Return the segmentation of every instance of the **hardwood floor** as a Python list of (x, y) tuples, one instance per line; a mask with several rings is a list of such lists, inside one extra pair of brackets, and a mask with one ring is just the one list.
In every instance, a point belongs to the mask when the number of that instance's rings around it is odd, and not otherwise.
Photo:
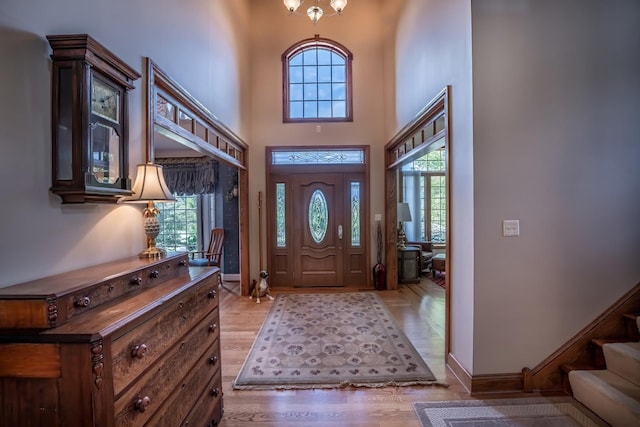
[(260, 305), (246, 297), (240, 297), (237, 285), (226, 283), (221, 291), (221, 353), (225, 412), (220, 427), (240, 427), (250, 425), (289, 427), (312, 426), (369, 427), (381, 426), (390, 427), (420, 427), (419, 421), (412, 408), (412, 402), (465, 399), (470, 397), (457, 379), (445, 368), (444, 360), (444, 291), (428, 279), (423, 279), (420, 284), (400, 286), (399, 290), (378, 292), (380, 296), (406, 334), (427, 363), (439, 381), (447, 383), (450, 387), (434, 386), (373, 388), (322, 390), (268, 391), (234, 391), (230, 385), (237, 375), (271, 305), (270, 301), (263, 299)]

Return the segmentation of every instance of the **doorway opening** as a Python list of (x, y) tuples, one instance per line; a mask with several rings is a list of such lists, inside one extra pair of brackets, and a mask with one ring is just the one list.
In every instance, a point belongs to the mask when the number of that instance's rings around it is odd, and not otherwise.
[[(408, 231), (415, 243), (425, 242), (433, 251), (430, 270), (444, 273), (445, 293), (445, 357), (447, 365), (450, 352), (450, 305), (452, 285), (451, 280), (451, 226), (450, 143), (450, 95), (451, 87), (447, 86), (417, 114), (415, 118), (396, 134), (385, 147), (386, 161), (385, 184), (386, 205), (385, 220), (385, 258), (387, 265), (387, 289), (398, 289), (399, 272), (404, 273), (398, 266), (399, 255), (403, 249), (405, 238), (405, 223), (409, 223)], [(409, 212), (413, 206), (413, 212), (409, 215), (400, 215), (398, 209), (402, 204)]]

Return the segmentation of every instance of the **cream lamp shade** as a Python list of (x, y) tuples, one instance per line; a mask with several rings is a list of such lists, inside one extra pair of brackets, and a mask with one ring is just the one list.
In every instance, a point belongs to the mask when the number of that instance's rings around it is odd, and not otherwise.
[(157, 258), (166, 255), (166, 250), (156, 247), (156, 238), (160, 232), (160, 222), (158, 218), (159, 210), (155, 207), (154, 202), (171, 202), (176, 200), (167, 187), (162, 170), (162, 166), (151, 163), (137, 165), (137, 172), (135, 181), (132, 189), (133, 195), (124, 198), (123, 202), (128, 203), (147, 203), (147, 207), (143, 210), (144, 230), (147, 237), (147, 248), (139, 254), (139, 258)]
[(149, 201), (160, 202), (164, 202), (175, 201), (175, 199), (167, 187), (162, 170), (162, 166), (151, 163), (147, 163), (137, 165), (136, 178), (132, 190), (134, 194), (130, 196), (125, 197), (123, 201), (129, 203), (145, 203)]

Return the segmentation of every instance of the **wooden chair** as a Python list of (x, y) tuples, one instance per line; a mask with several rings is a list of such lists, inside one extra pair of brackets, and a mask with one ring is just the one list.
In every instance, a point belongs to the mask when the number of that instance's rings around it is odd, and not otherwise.
[(406, 246), (416, 246), (420, 247), (421, 251), (421, 273), (424, 274), (428, 273), (429, 271), (433, 269), (433, 250), (432, 243), (423, 241), (421, 242), (406, 242)]
[[(207, 251), (193, 251), (189, 253), (190, 255), (189, 266), (216, 266), (220, 267), (222, 252), (223, 252), (224, 234), (224, 228), (213, 228), (211, 232), (209, 245)], [(201, 255), (197, 257), (196, 255)]]

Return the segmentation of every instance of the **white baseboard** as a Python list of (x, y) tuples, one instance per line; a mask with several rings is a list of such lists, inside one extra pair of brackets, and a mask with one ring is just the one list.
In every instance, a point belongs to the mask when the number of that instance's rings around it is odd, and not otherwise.
[(240, 274), (222, 274), (222, 280), (225, 281), (240, 281)]

